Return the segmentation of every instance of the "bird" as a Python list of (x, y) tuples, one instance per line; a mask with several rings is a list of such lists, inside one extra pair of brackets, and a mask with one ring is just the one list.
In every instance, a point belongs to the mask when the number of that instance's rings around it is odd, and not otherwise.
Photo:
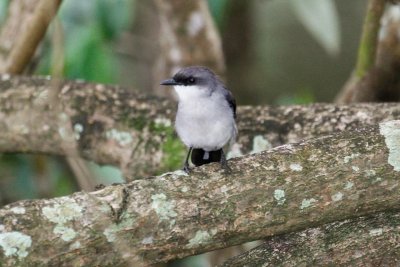
[(198, 166), (212, 162), (220, 162), (221, 167), (228, 172), (232, 171), (228, 165), (223, 148), (229, 141), (233, 142), (237, 136), (236, 115), (236, 102), (233, 95), (215, 73), (211, 69), (201, 66), (191, 66), (182, 68), (172, 78), (162, 81), (159, 85), (169, 86), (173, 86), (178, 98), (178, 107), (175, 120), (175, 129), (180, 139), (188, 148), (188, 152), (184, 163), (183, 170), (188, 173), (190, 172), (189, 163), (189, 156), (194, 165)]

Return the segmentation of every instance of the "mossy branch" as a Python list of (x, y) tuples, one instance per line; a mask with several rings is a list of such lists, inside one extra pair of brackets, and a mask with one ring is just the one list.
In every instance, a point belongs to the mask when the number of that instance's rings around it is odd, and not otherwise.
[(286, 235), (268, 238), (265, 243), (249, 251), (230, 259), (219, 267), (265, 266), (382, 266), (392, 266), (399, 262), (400, 256), (400, 245), (399, 247), (400, 233), (398, 230), (400, 226), (400, 212), (377, 213), (374, 216), (362, 217), (352, 220), (341, 221), (328, 224), (320, 227), (312, 228), (299, 232)]
[(110, 186), (98, 191), (89, 193), (81, 192), (65, 197), (45, 200), (22, 201), (0, 208), (0, 262), (2, 266), (120, 266), (145, 266), (266, 237), (298, 231), (332, 222), (395, 209), (400, 205), (399, 192), (400, 166), (398, 140), (400, 136), (400, 121), (389, 121), (376, 126), (340, 133), (295, 144), (281, 146), (265, 152), (229, 160), (233, 172), (227, 176), (216, 163), (197, 168), (189, 175), (179, 171), (148, 179), (139, 180), (123, 185)]
[[(50, 96), (55, 89), (51, 80), (35, 77), (11, 77), (7, 75), (0, 75), (0, 152), (22, 152), (58, 155), (80, 156), (101, 164), (116, 165), (123, 170), (128, 180), (179, 168), (183, 159), (184, 148), (172, 129), (176, 104), (170, 100), (146, 96), (118, 87), (70, 81), (59, 83), (58, 106), (53, 108)], [(293, 106), (271, 107), (266, 106), (250, 107), (242, 106), (238, 108), (238, 119), (239, 137), (230, 155), (240, 155), (261, 151), (272, 147), (346, 130), (355, 130), (366, 125), (373, 125), (383, 120), (400, 119), (400, 106), (396, 104), (361, 104), (349, 106), (339, 106), (327, 104), (317, 104), (308, 106)]]

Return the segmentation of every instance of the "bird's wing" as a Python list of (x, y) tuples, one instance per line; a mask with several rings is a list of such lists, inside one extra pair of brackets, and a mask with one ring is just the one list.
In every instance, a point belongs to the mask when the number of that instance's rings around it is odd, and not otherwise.
[(235, 120), (236, 118), (236, 101), (231, 92), (225, 88), (224, 93), (225, 99), (226, 99), (229, 105), (232, 110)]

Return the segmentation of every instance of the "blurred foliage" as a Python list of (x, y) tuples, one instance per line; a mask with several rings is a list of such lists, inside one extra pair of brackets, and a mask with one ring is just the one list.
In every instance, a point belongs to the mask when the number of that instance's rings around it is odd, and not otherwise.
[(0, 1), (0, 24), (3, 23), (3, 22), (6, 17), (9, 1), (10, 0), (4, 0)]
[(0, 187), (0, 204), (22, 199), (32, 199), (42, 197), (60, 196), (68, 194), (77, 190), (76, 186), (71, 178), (71, 174), (65, 169), (65, 165), (55, 157), (45, 156), (40, 156), (39, 158), (33, 155), (21, 154), (2, 154), (0, 157), (0, 168), (1, 172)]
[(208, 5), (215, 22), (220, 31), (224, 29), (227, 13), (227, 11), (229, 7), (230, 2), (227, 0), (208, 0)]
[[(65, 65), (63, 76), (70, 79), (83, 79), (89, 81), (104, 83), (117, 83), (117, 76), (118, 72), (116, 59), (112, 49), (113, 42), (119, 37), (120, 33), (129, 26), (133, 18), (134, 1), (128, 0), (99, 0), (91, 1), (70, 0), (64, 1), (59, 12), (59, 18), (63, 26), (65, 43), (64, 48)], [(37, 73), (47, 75), (51, 73), (51, 47), (50, 38), (47, 37), (41, 61)]]
[[(65, 63), (62, 75), (70, 79), (82, 79), (95, 82), (106, 83), (117, 83), (117, 64), (112, 48), (113, 43), (119, 36), (121, 32), (129, 26), (133, 18), (134, 1), (128, 0), (95, 0), (89, 1), (69, 0), (63, 2), (58, 17), (62, 23), (65, 43), (63, 45)], [(59, 158), (17, 154), (5, 154), (0, 156), (0, 205), (20, 199), (31, 199), (45, 197), (52, 197), (66, 195), (78, 190), (73, 175), (64, 161)], [(109, 166), (102, 167), (90, 162), (89, 167), (98, 183), (110, 184), (116, 182), (122, 182), (121, 172), (117, 169)], [(41, 52), (39, 65), (36, 72), (43, 75), (50, 75), (52, 71), (52, 44), (51, 35), (55, 28), (51, 27), (44, 41)], [(2, 0), (0, 4), (0, 22), (3, 22), (7, 11), (8, 1)]]
[(120, 183), (124, 182), (124, 181), (121, 170), (113, 166), (106, 165), (102, 166), (99, 165), (93, 162), (89, 162), (88, 164), (89, 168), (99, 184), (104, 184), (106, 185), (114, 183)]
[(293, 9), (299, 20), (310, 33), (317, 42), (324, 48), (326, 52), (333, 56), (338, 54), (340, 51), (340, 43), (341, 37), (340, 32), (339, 19), (335, 2), (332, 0), (306, 0), (308, 1), (291, 0), (289, 2)]
[(297, 105), (305, 104), (309, 104), (315, 102), (315, 97), (312, 92), (312, 90), (306, 88), (304, 89), (299, 91), (294, 94), (284, 94), (279, 96), (276, 101), (276, 104), (281, 105), (288, 105), (299, 104)]

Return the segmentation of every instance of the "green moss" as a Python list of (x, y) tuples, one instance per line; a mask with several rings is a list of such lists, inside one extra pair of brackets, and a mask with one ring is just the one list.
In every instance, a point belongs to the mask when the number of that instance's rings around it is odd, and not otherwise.
[(184, 145), (179, 139), (178, 137), (174, 135), (173, 130), (170, 130), (166, 135), (166, 139), (162, 146), (163, 156), (162, 161), (162, 165), (164, 169), (169, 170), (174, 170), (180, 168), (184, 160), (185, 155), (185, 151), (186, 149)]
[(141, 116), (136, 118), (132, 118), (128, 116), (123, 122), (125, 124), (129, 127), (131, 127), (137, 130), (137, 131), (141, 131), (147, 126), (148, 122), (146, 118)]
[(186, 149), (184, 144), (180, 141), (178, 137), (175, 133), (173, 126), (165, 126), (165, 124), (151, 123), (150, 128), (151, 132), (155, 134), (163, 137), (163, 144), (162, 142), (161, 147), (163, 154), (161, 164), (160, 172), (169, 171), (179, 169), (182, 165), (186, 153)]

